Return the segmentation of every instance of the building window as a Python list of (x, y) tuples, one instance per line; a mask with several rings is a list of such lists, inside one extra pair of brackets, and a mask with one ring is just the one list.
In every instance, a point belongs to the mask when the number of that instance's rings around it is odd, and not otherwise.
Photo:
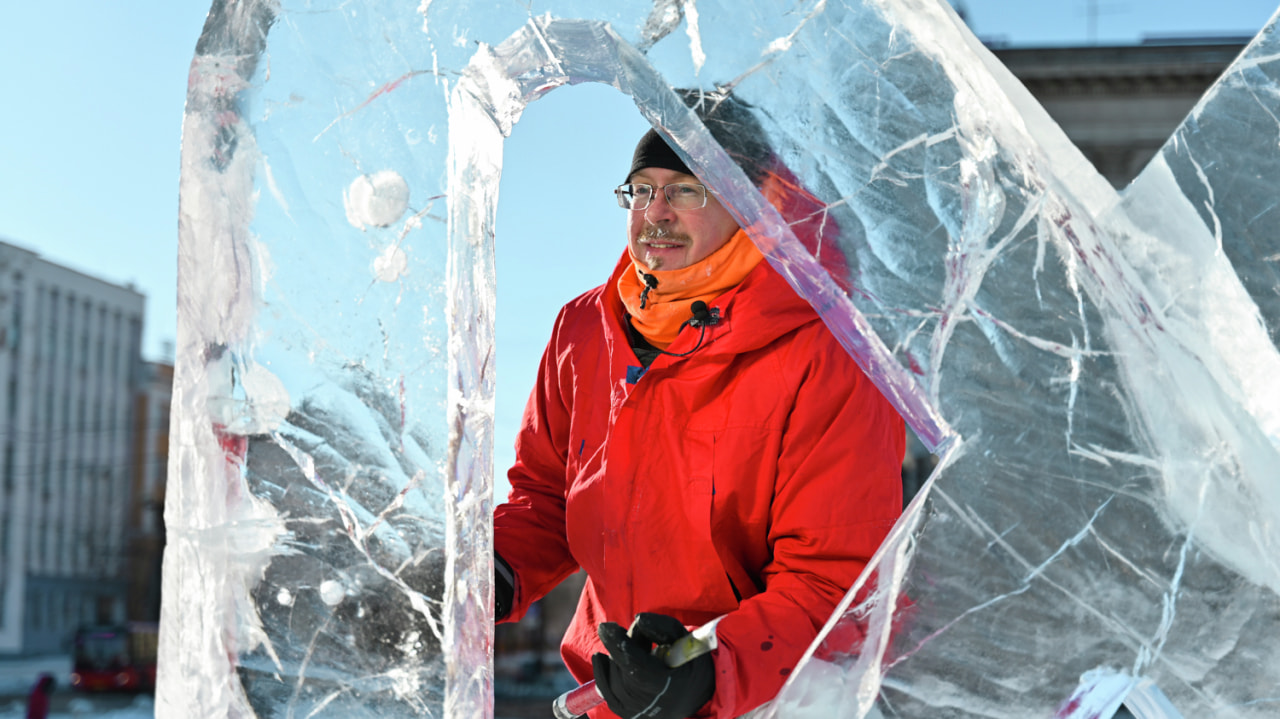
[[(9, 495), (13, 492), (14, 486), (14, 447), (11, 440), (7, 440), (5, 446), (3, 472), (4, 470), (3, 485), (3, 490), (6, 495), (4, 505), (6, 509), (10, 506), (10, 502)], [(0, 534), (7, 535), (7, 522), (0, 522)], [(0, 551), (0, 558), (3, 558), (3, 553)]]
[[(11, 326), (8, 335), (9, 348), (12, 354), (17, 355), (22, 337), (22, 322), (23, 300), (23, 293), (20, 287), (14, 289), (14, 309)], [(15, 279), (15, 284), (20, 281), (20, 276)]]
[(120, 363), (120, 338), (122, 334), (122, 318), (121, 313), (117, 311), (113, 317), (112, 337), (111, 368), (110, 376), (113, 381), (119, 379)]
[(77, 399), (77, 414), (75, 423), (77, 440), (77, 448), (80, 458), (86, 457), (86, 446), (87, 442), (91, 436), (91, 431), (96, 428), (89, 427), (89, 419), (86, 410), (86, 401), (83, 394)]
[(43, 285), (37, 285), (35, 299), (35, 321), (33, 326), (33, 330), (35, 339), (35, 355), (37, 360), (42, 359), (44, 350), (40, 329), (43, 325), (43, 317), (45, 298), (45, 293)]
[(78, 361), (79, 368), (82, 373), (86, 371), (89, 364), (90, 357), (89, 348), (89, 336), (91, 324), (92, 306), (87, 299), (83, 304), (83, 320), (80, 328), (81, 336), (80, 349)]
[(54, 290), (49, 293), (49, 315), (50, 319), (45, 326), (45, 347), (47, 355), (47, 365), (52, 367), (58, 355), (57, 340), (57, 331), (59, 300), (58, 291)]
[(67, 299), (65, 329), (64, 333), (65, 341), (63, 357), (65, 366), (69, 369), (72, 365), (72, 355), (74, 354), (73, 333), (75, 306), (75, 297), (70, 295)]
[(31, 547), (30, 556), (30, 563), (32, 567), (37, 568), (43, 567), (43, 544), (42, 540), (45, 528), (43, 522), (38, 523), (33, 523), (31, 528), (30, 543)]

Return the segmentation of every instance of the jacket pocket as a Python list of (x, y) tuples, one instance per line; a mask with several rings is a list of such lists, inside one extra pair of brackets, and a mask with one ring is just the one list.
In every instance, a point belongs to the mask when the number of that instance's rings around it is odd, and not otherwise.
[(764, 591), (763, 571), (772, 559), (769, 537), (770, 520), (776, 472), (779, 433), (766, 427), (728, 427), (717, 433), (711, 468), (711, 505), (708, 517), (710, 533), (726, 575), (740, 598), (745, 599)]

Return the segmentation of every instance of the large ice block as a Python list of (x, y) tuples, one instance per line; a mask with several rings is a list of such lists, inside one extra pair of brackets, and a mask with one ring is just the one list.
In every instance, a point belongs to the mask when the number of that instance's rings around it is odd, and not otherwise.
[[(1275, 211), (1265, 181), (1276, 160), (1273, 32), (1265, 32), (1129, 192), (1117, 195), (1029, 96), (939, 0), (653, 1), (380, 0), (368, 3), (215, 1), (193, 62), (183, 138), (178, 349), (157, 714), (165, 717), (490, 716), (494, 242), (503, 141), (528, 104), (561, 85), (598, 81), (626, 93), (720, 195), (770, 260), (809, 301), (942, 463), (767, 714), (782, 716), (1077, 717), (1113, 709), (1133, 686), (1191, 716), (1269, 716), (1280, 671), (1277, 539), (1280, 502), (1268, 472), (1277, 459), (1274, 249), (1265, 221)], [(804, 191), (779, 213), (761, 194), (685, 101), (715, 103), (726, 92), (751, 109), (740, 128), (766, 149), (759, 161)]]
[[(1108, 716), (1133, 686), (1155, 685), (1184, 716), (1268, 716), (1276, 710), (1266, 686), (1276, 685), (1279, 606), (1274, 557), (1277, 530), (1275, 401), (1277, 358), (1258, 316), (1274, 286), (1243, 284), (1215, 240), (1213, 216), (1233, 202), (1201, 203), (1190, 138), (1197, 122), (1238, 127), (1239, 111), (1218, 100), (1252, 98), (1255, 116), (1275, 111), (1269, 82), (1249, 70), (1276, 54), (1270, 26), (1161, 155), (1185, 158), (1175, 171), (1185, 196), (1160, 158), (1122, 199), (1105, 185), (1021, 87), (963, 32), (916, 6), (885, 4), (881, 47), (864, 24), (860, 36), (878, 93), (908, 108), (919, 143), (885, 159), (869, 158), (862, 182), (841, 191), (857, 204), (866, 234), (849, 245), (849, 253), (872, 263), (853, 301), (919, 378), (956, 437), (924, 495), (912, 506), (864, 580), (876, 586), (872, 598), (835, 616), (774, 707), (777, 716), (1096, 716)], [(1226, 183), (1240, 183), (1274, 159), (1277, 148), (1248, 133), (1202, 153)], [(1272, 204), (1265, 194), (1242, 194), (1237, 217), (1251, 218)], [(1125, 680), (1111, 702), (1093, 703), (1106, 675)], [(1222, 247), (1247, 242), (1245, 236), (1218, 222)], [(876, 121), (864, 112), (851, 124), (854, 136)], [(845, 639), (856, 629), (872, 639), (860, 647)]]

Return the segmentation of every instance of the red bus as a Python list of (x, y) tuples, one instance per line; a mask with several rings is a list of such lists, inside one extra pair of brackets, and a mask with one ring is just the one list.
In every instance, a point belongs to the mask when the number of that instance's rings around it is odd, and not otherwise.
[(74, 640), (73, 667), (71, 681), (75, 689), (88, 692), (115, 691), (154, 691), (155, 686), (158, 642), (158, 625), (154, 623), (132, 622), (122, 625), (82, 628), (76, 632)]

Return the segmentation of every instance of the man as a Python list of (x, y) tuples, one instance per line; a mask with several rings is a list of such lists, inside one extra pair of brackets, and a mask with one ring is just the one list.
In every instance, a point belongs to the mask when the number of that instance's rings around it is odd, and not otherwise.
[[(627, 215), (628, 246), (609, 280), (566, 305), (557, 318), (517, 439), (509, 500), (495, 511), (497, 619), (517, 620), (530, 605), (581, 566), (588, 575), (576, 613), (562, 643), (562, 658), (578, 681), (596, 680), (606, 701), (591, 717), (736, 717), (771, 699), (901, 513), (902, 421), (806, 303), (767, 262), (719, 200), (654, 131), (641, 138), (624, 184), (615, 191)], [(672, 670), (649, 651), (719, 617), (716, 651)], [(742, 164), (776, 206), (789, 205), (796, 188), (749, 156)]]

